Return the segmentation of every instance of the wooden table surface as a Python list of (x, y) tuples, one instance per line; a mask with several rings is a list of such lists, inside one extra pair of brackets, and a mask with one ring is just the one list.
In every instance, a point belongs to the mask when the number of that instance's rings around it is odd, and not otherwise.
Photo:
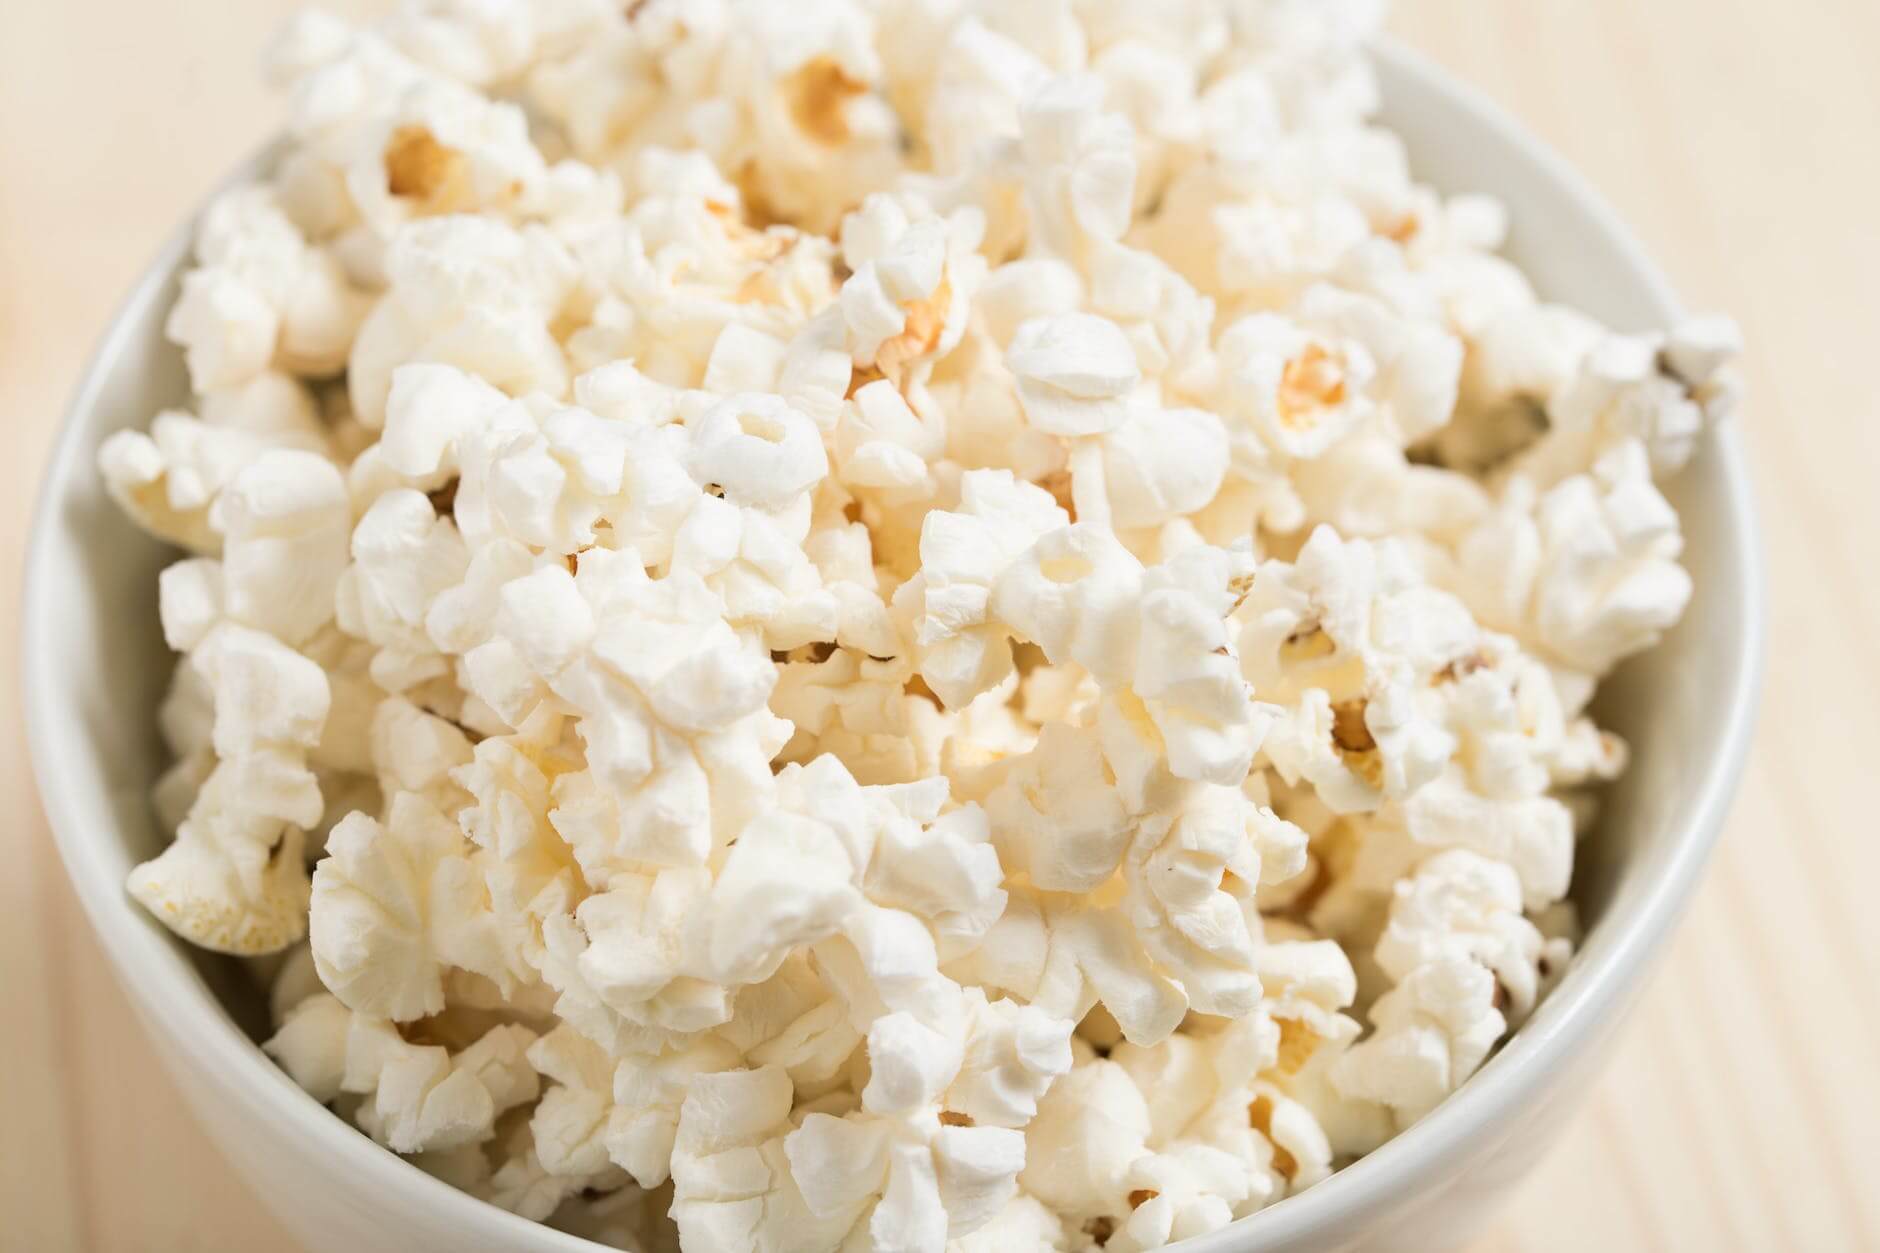
[[(1860, 796), (1879, 777), (1880, 643), (1880, 313), (1880, 177), (1876, 173), (1880, 7), (1863, 0), (1402, 0), (1394, 24), (1405, 37), (1497, 97), (1593, 177), (1663, 260), (1692, 306), (1731, 309), (1747, 329), (1753, 394), (1747, 430), (1771, 567), (1773, 638), (1762, 727), (1727, 837), (1673, 949), (1565, 1139), (1473, 1251), (1880, 1249), (1880, 1188), (1858, 1182), (1880, 1161), (1880, 915), (1880, 837)], [(7, 2), (0, 4), (0, 468), (5, 524), (0, 586), (18, 587), (21, 540), (41, 461), (89, 345), (143, 261), (214, 177), (270, 130), (276, 114), (253, 69), (261, 41), (290, 6), (282, 0)], [(193, 1125), (147, 1048), (66, 885), (34, 796), (18, 716), (0, 721), (5, 874), (0, 874), (0, 1247), (25, 1250), (266, 1251), (292, 1247)], [(14, 620), (7, 616), (0, 707), (15, 708)]]

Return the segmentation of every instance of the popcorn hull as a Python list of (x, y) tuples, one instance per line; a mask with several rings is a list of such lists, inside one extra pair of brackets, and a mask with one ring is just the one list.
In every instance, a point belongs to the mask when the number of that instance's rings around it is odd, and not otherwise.
[[(74, 886), (165, 1065), (230, 1163), (309, 1249), (575, 1250), (594, 1246), (481, 1204), (382, 1150), (310, 1099), (254, 1046), (266, 1012), (257, 986), (235, 961), (190, 951), (123, 893), (126, 873), (163, 843), (146, 799), (161, 762), (152, 719), (170, 662), (151, 620), (164, 550), (117, 514), (91, 469), (99, 441), (187, 394), (182, 361), (161, 333), (188, 247), (182, 234), (159, 256), (114, 322), (83, 380), (45, 482), (28, 560), (23, 658), (30, 739), (42, 797)], [(1732, 795), (1753, 723), (1762, 645), (1761, 575), (1746, 473), (1735, 433), (1725, 424), (1667, 491), (1683, 519), (1697, 597), (1683, 624), (1662, 647), (1627, 666), (1602, 695), (1601, 716), (1636, 746), (1635, 763), (1581, 854), (1575, 893), (1590, 930), (1572, 971), (1520, 1032), (1453, 1099), (1374, 1154), (1301, 1195), (1187, 1247), (1200, 1252), (1445, 1248), (1466, 1237), (1544, 1150), (1587, 1088), (1621, 1016), (1694, 886)], [(1482, 101), (1388, 42), (1377, 49), (1387, 123), (1404, 136), (1420, 175), (1442, 188), (1488, 190), (1509, 204), (1515, 226), (1510, 251), (1547, 296), (1583, 307), (1623, 330), (1667, 325), (1678, 312), (1665, 283), (1610, 212), (1557, 160)]]

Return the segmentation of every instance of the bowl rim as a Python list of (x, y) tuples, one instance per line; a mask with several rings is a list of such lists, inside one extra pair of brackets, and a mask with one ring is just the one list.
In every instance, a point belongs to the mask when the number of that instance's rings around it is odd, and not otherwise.
[[(135, 317), (188, 259), (195, 215), (169, 239), (120, 304), (84, 369), (40, 481), (24, 566), (20, 659), (27, 740), (39, 798), (76, 896), (147, 1031), (189, 1039), (195, 1062), (224, 1101), (326, 1156), (366, 1187), (430, 1212), (434, 1220), (482, 1226), (519, 1248), (576, 1253), (601, 1247), (478, 1200), (382, 1148), (300, 1089), (246, 1036), (183, 954), (180, 940), (151, 943), (153, 921), (130, 899), (91, 831), (98, 817), (63, 779), (68, 754), (88, 752), (49, 669), (35, 664), (58, 637), (42, 589), (54, 576), (50, 537), (63, 486), (92, 471), (96, 438), (87, 421), (105, 384), (104, 367), (140, 329)], [(1736, 543), (1723, 559), (1734, 560), (1743, 594), (1741, 642), (1719, 701), (1723, 721), (1718, 741), (1660, 871), (1629, 914), (1605, 919), (1539, 1015), (1514, 1033), (1480, 1070), (1430, 1114), (1382, 1146), (1312, 1187), (1210, 1235), (1181, 1244), (1197, 1253), (1242, 1253), (1306, 1238), (1407, 1197), (1447, 1171), (1464, 1149), (1510, 1123), (1544, 1088), (1548, 1076), (1614, 1014), (1682, 911), (1720, 834), (1747, 756), (1760, 698), (1766, 634), (1765, 574), (1746, 459), (1734, 422), (1720, 425), (1705, 455), (1717, 459)], [(1642, 281), (1663, 319), (1674, 320), (1681, 307), (1668, 281), (1627, 225), (1574, 167), (1483, 93), (1390, 36), (1377, 36), (1369, 50), (1381, 70), (1447, 100), (1525, 156), (1544, 179), (1604, 236)], [(251, 179), (275, 151), (272, 144), (234, 169), (222, 188)]]

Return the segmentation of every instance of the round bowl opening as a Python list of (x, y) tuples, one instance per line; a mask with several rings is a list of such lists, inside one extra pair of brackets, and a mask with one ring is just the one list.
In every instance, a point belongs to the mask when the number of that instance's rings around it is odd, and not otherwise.
[[(212, 1129), (252, 1184), (295, 1170), (308, 1190), (330, 1187), (331, 1232), (360, 1248), (409, 1247), (416, 1238), (469, 1240), (462, 1247), (576, 1251), (594, 1246), (474, 1201), (377, 1146), (306, 1096), (253, 1045), (267, 1031), (266, 994), (238, 961), (190, 949), (141, 911), (121, 888), (130, 868), (162, 847), (147, 795), (164, 762), (152, 719), (172, 662), (156, 627), (156, 574), (171, 554), (136, 530), (107, 498), (93, 468), (100, 440), (188, 397), (180, 356), (160, 331), (189, 249), (185, 230), (160, 254), (107, 331), (78, 391), (43, 484), (28, 555), (22, 655), (29, 739), (43, 803), (77, 893), (126, 989), (199, 1115)], [(1601, 716), (1634, 743), (1634, 762), (1579, 854), (1573, 891), (1590, 929), (1572, 970), (1532, 1019), (1449, 1101), (1405, 1134), (1323, 1183), (1189, 1247), (1200, 1253), (1339, 1247), (1372, 1234), (1387, 1215), (1404, 1248), (1432, 1247), (1466, 1230), (1470, 1197), (1491, 1191), (1525, 1171), (1546, 1138), (1535, 1128), (1565, 1111), (1570, 1075), (1583, 1071), (1684, 903), (1721, 825), (1750, 738), (1762, 652), (1761, 576), (1746, 471), (1734, 431), (1713, 432), (1693, 465), (1665, 490), (1682, 515), (1696, 599), (1662, 648), (1628, 663), (1601, 694)], [(1417, 177), (1447, 191), (1478, 190), (1498, 195), (1512, 210), (1511, 255), (1547, 297), (1582, 307), (1620, 330), (1662, 326), (1678, 314), (1669, 287), (1622, 225), (1572, 171), (1490, 104), (1388, 40), (1376, 46), (1386, 123), (1405, 138)], [(372, 1198), (376, 1215), (346, 1215), (346, 1198)], [(267, 154), (238, 169), (231, 182), (252, 177)], [(396, 1233), (377, 1225), (386, 1214), (409, 1225)]]

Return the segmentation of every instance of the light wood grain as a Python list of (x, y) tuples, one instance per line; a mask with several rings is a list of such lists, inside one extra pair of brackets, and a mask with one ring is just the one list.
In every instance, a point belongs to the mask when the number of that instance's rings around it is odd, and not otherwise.
[[(1763, 726), (1724, 845), (1670, 954), (1568, 1135), (1479, 1245), (1479, 1253), (1579, 1250), (1850, 1250), (1880, 1247), (1880, 1192), (1859, 1182), (1880, 1158), (1880, 967), (1880, 853), (1862, 797), (1873, 784), (1880, 688), (1880, 390), (1871, 381), (1880, 350), (1880, 231), (1875, 224), (1880, 9), (1866, 0), (1404, 0), (1394, 25), (1409, 39), (1507, 104), (1603, 187), (1670, 270), (1691, 304), (1735, 311), (1748, 331), (1754, 396), (1747, 430), (1771, 563), (1773, 640)], [(0, 466), (7, 534), (0, 585), (15, 587), (27, 508), (58, 414), (92, 340), (143, 261), (210, 180), (268, 132), (274, 114), (252, 71), (255, 50), (288, 3), (100, 0), (84, 4), (0, 4)], [(17, 716), (0, 728), (7, 865), (0, 897), (0, 1247), (39, 1250), (288, 1250), (289, 1244), (190, 1122), (147, 1049), (66, 887), (33, 796)], [(0, 667), (0, 706), (15, 708), (16, 665)]]

